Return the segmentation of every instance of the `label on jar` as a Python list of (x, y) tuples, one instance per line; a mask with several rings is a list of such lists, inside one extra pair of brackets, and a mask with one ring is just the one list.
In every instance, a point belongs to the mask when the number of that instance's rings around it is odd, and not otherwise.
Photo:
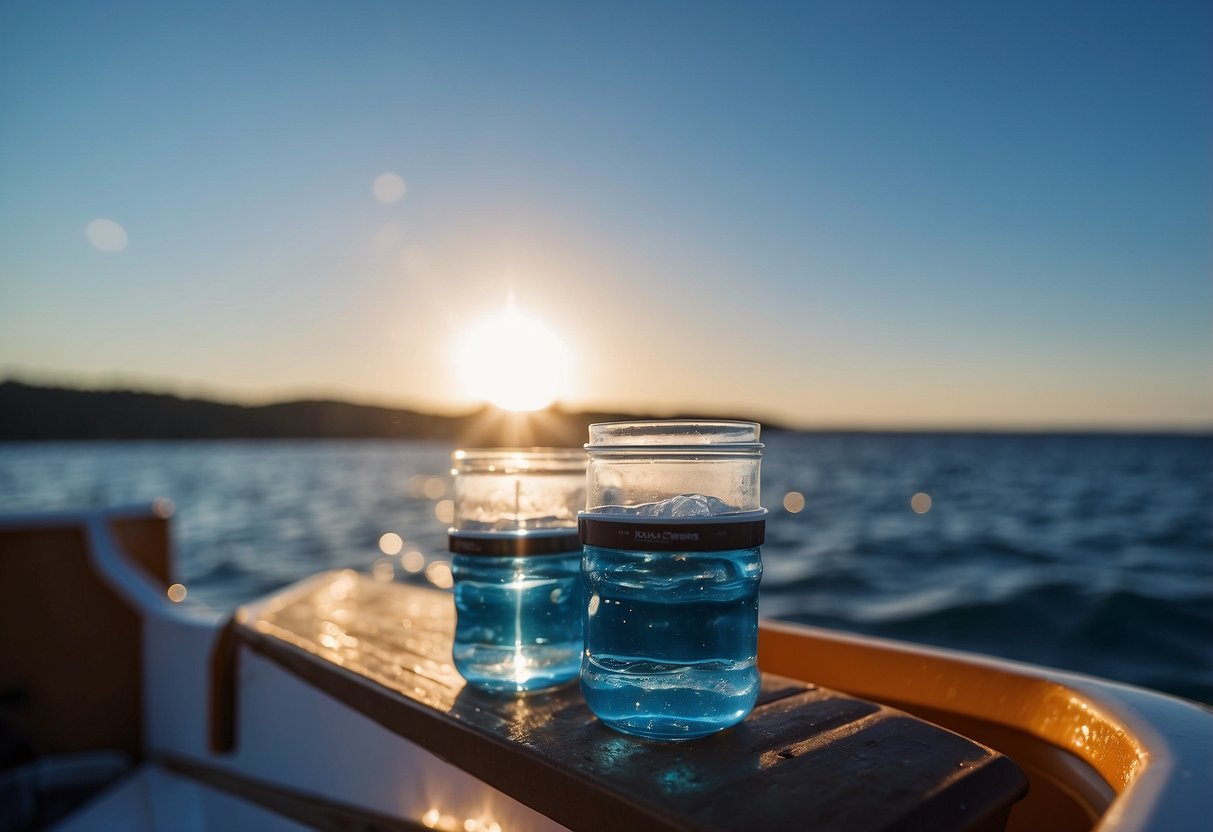
[(765, 540), (765, 526), (767, 513), (765, 509), (760, 511), (734, 515), (690, 518), (644, 518), (626, 515), (601, 515), (586, 513), (579, 515), (579, 534), (581, 543), (589, 546), (637, 551), (719, 551), (754, 548), (762, 545)]
[(485, 532), (451, 530), (448, 534), (448, 550), (456, 554), (495, 557), (551, 555), (579, 552), (581, 545), (577, 532), (569, 528), (527, 531)]

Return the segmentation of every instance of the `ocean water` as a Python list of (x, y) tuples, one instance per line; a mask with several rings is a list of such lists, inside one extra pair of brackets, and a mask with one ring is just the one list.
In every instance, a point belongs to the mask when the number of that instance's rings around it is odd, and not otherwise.
[[(770, 510), (759, 611), (767, 616), (997, 655), (1106, 676), (1213, 703), (1213, 436), (799, 434), (773, 432), (764, 437), (763, 502)], [(177, 506), (173, 521), (177, 579), (188, 588), (189, 599), (226, 610), (320, 570), (353, 566), (382, 578), (450, 586), (447, 542), (449, 445), (401, 441), (0, 443), (0, 513), (132, 504), (167, 496)]]

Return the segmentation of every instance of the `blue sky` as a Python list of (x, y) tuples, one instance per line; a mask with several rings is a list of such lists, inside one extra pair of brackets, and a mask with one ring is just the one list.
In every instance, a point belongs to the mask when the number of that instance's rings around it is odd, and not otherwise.
[[(0, 5), (0, 371), (16, 377), (97, 385), (118, 383), (257, 401), (317, 394), (454, 411), (471, 407), (477, 394), (460, 386), (456, 341), (510, 299), (566, 343), (571, 374), (561, 396), (568, 404), (762, 416), (810, 426), (1209, 426), (1213, 421), (1210, 227), (1213, 14), (1204, 3), (788, 3), (403, 3), (112, 4), (67, 2)], [(91, 247), (84, 229), (99, 217), (120, 223), (129, 243), (117, 253)], [(371, 186), (386, 171), (405, 179), (404, 198), (384, 204)]]

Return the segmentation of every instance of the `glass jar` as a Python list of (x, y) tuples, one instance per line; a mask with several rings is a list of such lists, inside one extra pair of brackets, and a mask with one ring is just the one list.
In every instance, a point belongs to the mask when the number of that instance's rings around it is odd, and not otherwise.
[(448, 534), (457, 618), (453, 652), (454, 666), (471, 685), (492, 692), (530, 692), (567, 683), (578, 675), (582, 644), (581, 619), (580, 545), (576, 529), (576, 513), (584, 505), (586, 457), (580, 450), (548, 449), (471, 449), (453, 453), (454, 519)]
[(585, 608), (581, 686), (588, 705), (603, 722), (617, 730), (653, 739), (678, 740), (705, 736), (737, 724), (754, 708), (761, 682), (756, 662), (758, 595), (766, 512), (760, 505), (759, 474), (762, 447), (757, 423), (717, 421), (656, 421), (591, 424), (590, 430), (587, 509), (579, 516)]

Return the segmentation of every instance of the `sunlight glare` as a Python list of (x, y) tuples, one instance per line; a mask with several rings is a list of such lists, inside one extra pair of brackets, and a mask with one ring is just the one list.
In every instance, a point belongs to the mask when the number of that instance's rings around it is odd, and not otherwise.
[(450, 564), (444, 561), (434, 561), (425, 568), (424, 575), (431, 583), (440, 588), (445, 589), (450, 589), (453, 585), (453, 577)]
[(86, 227), (86, 236), (89, 242), (99, 250), (107, 252), (121, 252), (127, 247), (128, 239), (126, 230), (119, 224), (111, 219), (99, 218), (89, 222)]
[(402, 177), (393, 172), (386, 172), (377, 177), (373, 184), (373, 191), (376, 198), (385, 204), (399, 201), (405, 195), (406, 185)]
[(567, 350), (558, 337), (543, 323), (527, 316), (511, 305), (501, 312), (469, 327), (465, 332), (456, 357), (457, 365), (465, 394), (512, 411), (534, 411), (551, 405), (563, 391), (568, 371)]
[(395, 575), (394, 562), (388, 558), (379, 558), (374, 562), (371, 572), (373, 580), (382, 583), (390, 583), (394, 581)]

